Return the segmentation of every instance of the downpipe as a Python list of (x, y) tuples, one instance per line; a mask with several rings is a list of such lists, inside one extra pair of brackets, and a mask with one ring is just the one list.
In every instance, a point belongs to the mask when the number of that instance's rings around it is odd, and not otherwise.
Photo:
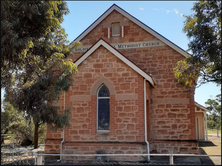
[(64, 142), (64, 128), (63, 126), (62, 138), (60, 152), (60, 160), (58, 161), (61, 161), (62, 155), (61, 157), (62, 151), (62, 145)]
[[(146, 79), (144, 79), (144, 122), (145, 136), (145, 141), (147, 145), (147, 155), (148, 153), (149, 155), (150, 150), (149, 149), (149, 142), (147, 140), (147, 120), (146, 105)], [(150, 162), (150, 156), (148, 155), (147, 157), (147, 161)]]
[[(62, 157), (61, 154), (62, 156), (62, 145), (64, 142), (64, 128), (63, 126), (62, 138), (60, 150), (60, 160), (57, 160), (58, 162), (61, 161)], [(64, 92), (64, 111), (65, 109), (65, 90)]]

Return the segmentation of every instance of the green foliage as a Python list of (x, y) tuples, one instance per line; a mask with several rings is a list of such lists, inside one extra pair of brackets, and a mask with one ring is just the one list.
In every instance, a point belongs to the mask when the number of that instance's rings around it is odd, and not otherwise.
[[(66, 3), (62, 1), (50, 1), (46, 0), (28, 1), (12, 0), (14, 1), (1, 1), (1, 88), (10, 86), (12, 75), (23, 70), (24, 67), (31, 69), (35, 63), (40, 61), (44, 62), (51, 58), (51, 53), (56, 51), (60, 52), (65, 43), (68, 44), (66, 40), (67, 34), (66, 36), (65, 31), (60, 24), (63, 20), (63, 15), (69, 13)], [(68, 45), (63, 50), (64, 55), (67, 56), (69, 53)], [(39, 70), (36, 66), (33, 70)]]
[[(38, 132), (39, 136), (38, 143), (43, 144), (45, 143), (46, 136), (45, 138), (46, 134), (46, 124), (42, 124), (41, 126), (40, 124), (39, 130), (39, 134)], [(33, 140), (34, 142), (34, 137)]]
[(188, 45), (189, 49), (187, 50), (190, 51), (192, 56), (190, 56), (178, 63), (174, 70), (176, 78), (182, 83), (186, 85), (193, 86), (197, 85), (197, 75), (201, 78), (199, 85), (209, 82), (213, 82), (221, 85), (221, 1), (212, 1), (202, 0), (195, 3), (192, 9), (195, 13), (189, 16), (186, 16), (185, 24), (183, 30), (186, 34), (190, 41)]
[(37, 147), (36, 142), (38, 131), (42, 124), (46, 123), (53, 129), (62, 128), (64, 125), (69, 126), (69, 117), (70, 109), (62, 110), (55, 105), (63, 91), (68, 91), (70, 86), (74, 86), (73, 74), (77, 72), (77, 67), (72, 61), (67, 58), (73, 48), (79, 46), (80, 42), (76, 42), (68, 46), (67, 35), (61, 25), (63, 19), (63, 15), (69, 12), (65, 1), (19, 1), (1, 1), (2, 6), (2, 18), (1, 23), (3, 27), (1, 41), (3, 44), (1, 45), (2, 49), (3, 58), (1, 58), (1, 72), (2, 79), (1, 84), (5, 91), (6, 92), (5, 99), (11, 103), (16, 110), (25, 113), (26, 118), (33, 121), (35, 128), (33, 133), (35, 133), (35, 147)]
[[(217, 129), (213, 129), (208, 127), (207, 132), (209, 134), (217, 134)], [(218, 128), (218, 134), (221, 134), (221, 129)]]
[[(3, 100), (3, 107), (1, 111), (1, 133), (4, 134), (13, 134), (18, 135), (20, 136), (18, 140), (17, 141), (21, 143), (25, 141), (26, 140), (30, 140), (33, 144), (34, 140), (34, 134), (33, 136), (34, 130), (34, 124), (32, 119), (30, 120), (25, 119), (25, 116), (23, 112), (18, 112), (10, 103)], [(42, 144), (45, 138), (46, 125), (44, 124), (45, 125), (41, 125), (39, 131), (39, 138), (40, 136), (39, 142)], [(13, 136), (7, 136), (6, 139), (9, 139)], [(3, 139), (2, 142), (3, 144)]]
[(209, 115), (207, 115), (207, 119), (208, 127), (211, 128), (221, 128), (221, 94), (219, 94), (217, 95), (215, 100), (209, 99), (204, 103), (207, 105), (207, 109), (209, 109), (211, 111)]
[(19, 64), (24, 56), (20, 54), (24, 49), (28, 49), (31, 47), (33, 40), (38, 39), (44, 36), (48, 35), (58, 29), (61, 28), (59, 22), (62, 22), (63, 18), (63, 14), (67, 14), (69, 12), (66, 6), (66, 4), (60, 1), (23, 1), (15, 0), (13, 1), (1, 1), (1, 43), (3, 59), (9, 61), (8, 63), (14, 65)]
[(2, 134), (6, 134), (10, 131), (17, 127), (18, 125), (21, 121), (23, 117), (19, 113), (17, 110), (15, 110), (13, 106), (8, 102), (5, 102), (3, 99), (2, 103), (3, 101), (3, 107), (1, 109), (1, 132)]
[(35, 79), (30, 79), (24, 83), (22, 80), (18, 82), (17, 86), (12, 87), (8, 92), (6, 89), (6, 100), (10, 101), (13, 105), (16, 108), (20, 111), (25, 112), (29, 118), (33, 117), (34, 124), (39, 124), (46, 123), (51, 124), (53, 128), (62, 128), (63, 125), (69, 125), (69, 114), (70, 110), (66, 110), (60, 115), (58, 112), (60, 108), (56, 106), (56, 101), (58, 101), (59, 97), (62, 93), (62, 91), (68, 91), (70, 85), (72, 85), (74, 81), (72, 77), (72, 73), (76, 70), (76, 66), (71, 64), (73, 63), (69, 61), (63, 63), (62, 60), (60, 62), (56, 61), (53, 64), (57, 70), (49, 70), (41, 72), (38, 72), (39, 77), (32, 77)]
[(187, 87), (193, 87), (197, 85), (198, 84), (196, 84), (199, 72), (199, 68), (193, 65), (192, 65), (189, 63), (190, 59), (188, 58), (185, 59), (177, 62), (177, 64), (176, 68), (173, 69), (174, 73), (175, 73), (175, 77), (178, 79), (179, 83), (183, 84)]

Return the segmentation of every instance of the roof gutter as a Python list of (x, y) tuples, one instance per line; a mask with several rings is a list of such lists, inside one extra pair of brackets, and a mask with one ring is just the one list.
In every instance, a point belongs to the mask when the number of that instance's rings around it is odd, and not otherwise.
[[(147, 140), (147, 120), (146, 105), (146, 79), (144, 79), (144, 123), (145, 137), (145, 141), (147, 145), (147, 154), (149, 154), (150, 150), (149, 149), (149, 142)], [(147, 161), (150, 162), (150, 156), (148, 155), (147, 157)]]

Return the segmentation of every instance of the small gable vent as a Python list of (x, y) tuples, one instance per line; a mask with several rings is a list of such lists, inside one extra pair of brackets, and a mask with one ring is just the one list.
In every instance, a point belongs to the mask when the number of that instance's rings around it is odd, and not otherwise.
[(112, 23), (112, 36), (120, 36), (120, 23), (119, 22), (117, 23)]

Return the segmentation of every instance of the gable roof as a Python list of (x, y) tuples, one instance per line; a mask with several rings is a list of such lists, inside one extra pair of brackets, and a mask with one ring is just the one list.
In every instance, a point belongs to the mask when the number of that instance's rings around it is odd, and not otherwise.
[(195, 106), (196, 106), (203, 110), (207, 112), (210, 112), (210, 110), (209, 110), (203, 106), (196, 102), (195, 101)]
[(137, 19), (127, 12), (115, 4), (114, 4), (106, 11), (96, 20), (84, 31), (72, 42), (70, 43), (73, 43), (75, 41), (80, 41), (82, 39), (92, 30), (101, 22), (112, 12), (115, 10), (126, 17), (127, 18), (154, 36), (161, 41), (175, 50), (181, 54), (185, 57), (189, 56), (187, 55), (190, 55), (181, 48), (164, 37), (145, 24), (141, 22), (141, 21)]
[(149, 81), (151, 85), (155, 86), (155, 83), (152, 77), (146, 73), (137, 66), (131, 61), (122, 54), (112, 46), (104, 40), (102, 38), (99, 40), (84, 53), (80, 58), (76, 60), (75, 64), (78, 66), (80, 64), (90, 55), (100, 46), (102, 46), (104, 47), (112, 53), (126, 64), (142, 76), (147, 80)]

